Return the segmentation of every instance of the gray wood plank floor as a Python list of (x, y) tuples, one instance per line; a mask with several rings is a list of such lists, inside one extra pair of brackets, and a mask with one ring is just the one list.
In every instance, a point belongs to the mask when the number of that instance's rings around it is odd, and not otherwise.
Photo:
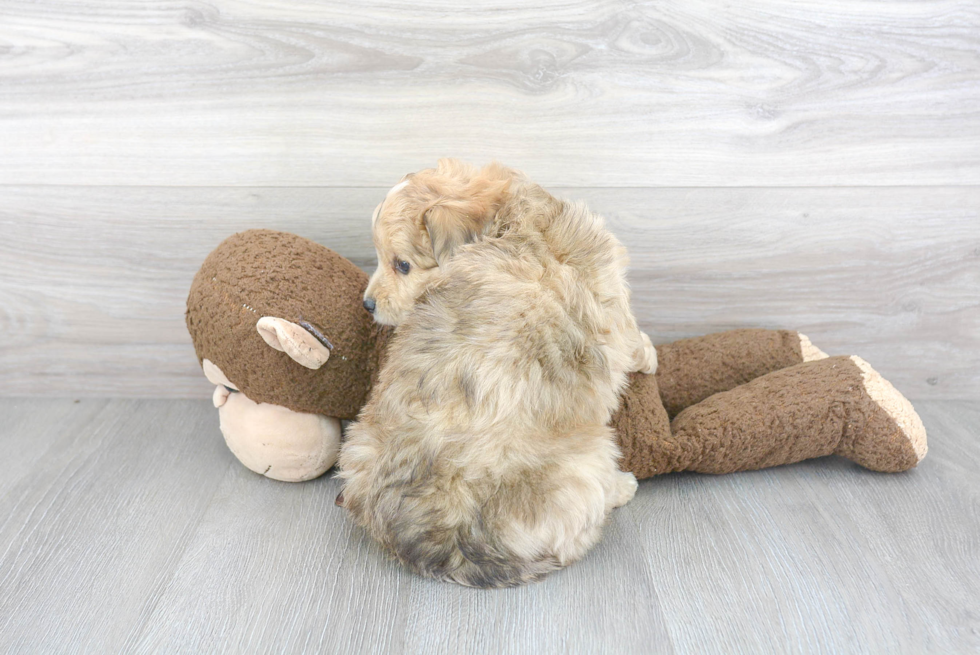
[(532, 653), (536, 652), (963, 653), (980, 651), (980, 404), (962, 401), (922, 401), (916, 404), (930, 433), (930, 455), (916, 470), (900, 475), (873, 474), (833, 457), (770, 470), (725, 476), (672, 475), (643, 482), (635, 500), (614, 514), (601, 543), (585, 560), (532, 586), (500, 591), (471, 590), (415, 577), (386, 559), (332, 502), (339, 484), (329, 476), (304, 484), (281, 484), (252, 474), (235, 461), (221, 441), (216, 414), (207, 401), (2, 399), (0, 403), (0, 441), (6, 453), (0, 495), (0, 652), (257, 652)]

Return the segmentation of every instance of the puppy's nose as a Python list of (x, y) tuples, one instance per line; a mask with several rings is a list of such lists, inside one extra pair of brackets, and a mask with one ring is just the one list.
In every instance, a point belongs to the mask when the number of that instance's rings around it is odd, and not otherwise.
[(375, 299), (371, 298), (366, 298), (363, 302), (363, 306), (368, 312), (373, 313), (376, 307), (376, 303)]

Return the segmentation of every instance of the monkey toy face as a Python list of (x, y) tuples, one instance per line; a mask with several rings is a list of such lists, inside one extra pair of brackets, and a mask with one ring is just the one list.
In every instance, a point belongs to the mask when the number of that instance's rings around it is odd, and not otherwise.
[(188, 299), (186, 321), (204, 375), (214, 384), (213, 402), (219, 413), (220, 429), (230, 450), (248, 468), (267, 477), (287, 481), (307, 480), (319, 476), (335, 463), (339, 451), (342, 419), (353, 419), (365, 402), (378, 366), (386, 331), (374, 323), (361, 303), (369, 277), (348, 260), (322, 246), (288, 233), (253, 229), (228, 238), (209, 255), (195, 277)]
[(341, 437), (340, 419), (312, 413), (297, 412), (277, 404), (254, 402), (238, 389), (212, 361), (203, 359), (204, 375), (216, 386), (212, 397), (214, 405), (218, 410), (220, 429), (230, 450), (249, 469), (267, 477), (282, 481), (304, 481), (318, 477), (335, 464), (339, 453)]

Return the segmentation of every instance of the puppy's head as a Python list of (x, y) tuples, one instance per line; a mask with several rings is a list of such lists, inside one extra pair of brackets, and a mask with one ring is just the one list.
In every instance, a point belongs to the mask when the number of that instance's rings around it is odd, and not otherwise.
[(376, 209), (372, 218), (372, 233), (379, 263), (365, 292), (364, 306), (380, 324), (395, 325), (401, 323), (433, 278), (439, 266), (445, 266), (460, 245), (474, 241), (484, 233), (503, 201), (513, 173), (496, 163), (479, 169), (455, 160), (442, 159), (435, 168), (408, 175), (390, 191)]

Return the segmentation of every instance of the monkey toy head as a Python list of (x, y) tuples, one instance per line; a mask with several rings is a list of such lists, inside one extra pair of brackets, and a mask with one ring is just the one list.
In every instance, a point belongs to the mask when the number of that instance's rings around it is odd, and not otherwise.
[(374, 323), (362, 304), (368, 276), (347, 259), (325, 247), (292, 234), (268, 230), (251, 230), (230, 236), (209, 255), (193, 280), (187, 303), (186, 323), (206, 378), (216, 385), (212, 400), (219, 411), (220, 428), (230, 449), (246, 467), (270, 478), (287, 481), (309, 480), (320, 475), (336, 463), (341, 437), (340, 419), (354, 419), (366, 399), (376, 374), (388, 331)]

